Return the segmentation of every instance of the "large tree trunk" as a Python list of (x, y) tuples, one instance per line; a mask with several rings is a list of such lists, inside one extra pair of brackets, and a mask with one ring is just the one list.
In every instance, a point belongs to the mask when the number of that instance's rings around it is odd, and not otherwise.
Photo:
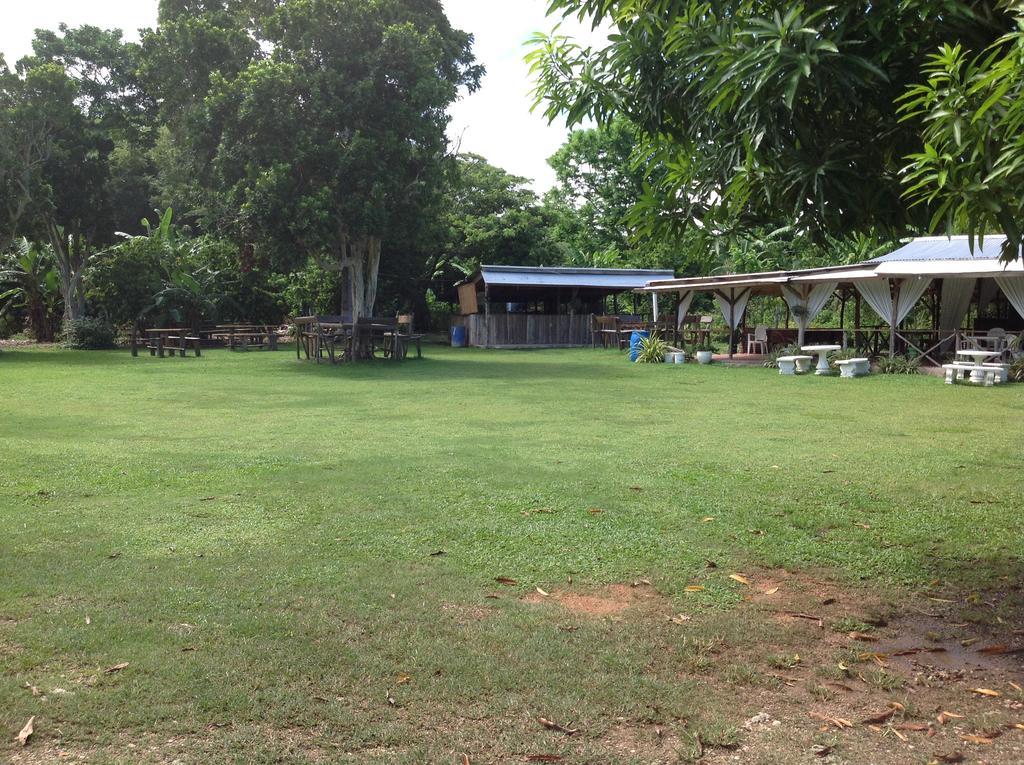
[(65, 236), (63, 229), (51, 221), (48, 225), (48, 237), (54, 251), (64, 306), (64, 322), (77, 321), (85, 317), (85, 301), (83, 277), (86, 259), (86, 247), (80, 236), (76, 234)]
[(326, 271), (338, 272), (343, 284), (342, 314), (346, 308), (351, 308), (352, 320), (372, 316), (376, 301), (381, 255), (381, 238), (373, 236), (350, 237), (343, 231), (339, 237), (339, 246), (334, 255), (334, 260), (330, 261), (315, 255), (318, 265)]

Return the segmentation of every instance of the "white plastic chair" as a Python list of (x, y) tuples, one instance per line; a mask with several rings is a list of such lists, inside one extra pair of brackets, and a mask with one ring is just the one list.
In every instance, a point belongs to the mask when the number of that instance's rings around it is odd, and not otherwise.
[(768, 343), (767, 326), (759, 325), (755, 327), (753, 335), (748, 334), (747, 345), (747, 354), (755, 354), (755, 348), (759, 348), (761, 354), (768, 354)]

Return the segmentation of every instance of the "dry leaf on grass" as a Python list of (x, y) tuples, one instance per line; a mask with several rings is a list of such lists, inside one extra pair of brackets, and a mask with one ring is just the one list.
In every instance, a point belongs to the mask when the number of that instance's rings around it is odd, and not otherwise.
[(409, 674), (402, 673), (397, 676), (396, 681), (396, 685), (403, 685), (409, 683), (412, 678)]
[(591, 514), (594, 515), (600, 514), (604, 512), (604, 510), (599, 508), (591, 508), (587, 511)]
[(990, 745), (993, 743), (994, 739), (982, 736), (974, 735), (963, 735), (963, 740), (967, 742), (982, 745)]
[(34, 724), (35, 716), (31, 716), (16, 738), (22, 746), (27, 746), (29, 738), (34, 734)]
[(471, 765), (471, 761), (468, 755), (464, 753), (461, 755), (462, 761), (462, 765)]
[(834, 717), (814, 712), (808, 713), (810, 717), (829, 723), (841, 730), (854, 727), (852, 722), (843, 718)]
[(682, 624), (687, 622), (691, 620), (692, 616), (684, 614), (679, 614), (673, 617), (669, 617), (669, 621), (674, 624)]
[(730, 574), (729, 578), (744, 585), (749, 586), (750, 584), (750, 580), (741, 574)]
[(550, 597), (550, 594), (546, 591), (539, 587), (536, 587), (536, 592), (543, 597)]
[(931, 725), (924, 723), (902, 723), (894, 727), (899, 730), (923, 732), (931, 729)]
[(579, 730), (568, 728), (543, 717), (539, 717), (538, 722), (545, 728), (563, 733), (570, 736), (576, 734)]
[(956, 751), (946, 754), (938, 754), (934, 755), (935, 758), (934, 763), (940, 763), (953, 764), (965, 762), (965, 757), (961, 752)]
[(494, 581), (500, 584), (510, 586), (518, 584), (517, 580), (502, 576), (494, 578)]
[(85, 622), (87, 626), (90, 625), (91, 625), (92, 621), (90, 617), (87, 615), (85, 618)]
[(563, 756), (548, 754), (542, 754), (538, 755), (531, 755), (526, 758), (528, 762), (560, 762), (564, 760)]
[(634, 588), (642, 586), (652, 586), (651, 580), (645, 578), (634, 581), (630, 586)]
[(780, 588), (778, 587), (773, 587), (763, 592), (764, 595), (773, 595), (779, 592)]
[(1011, 647), (1007, 645), (1000, 644), (985, 647), (978, 650), (978, 653), (989, 655), (1003, 655), (1024, 653), (1024, 648), (1016, 647)]
[(949, 720), (956, 719), (963, 719), (965, 716), (954, 713), (946, 711), (942, 711), (937, 717), (937, 721), (938, 721), (940, 725), (945, 725)]
[(702, 522), (705, 523), (713, 522), (715, 519), (716, 521), (715, 517), (709, 517), (702, 518)]
[(119, 672), (129, 666), (129, 662), (122, 662), (105, 669), (104, 672), (106, 674), (110, 674), (114, 673)]
[(873, 635), (866, 633), (857, 631), (848, 632), (848, 637), (854, 640), (865, 642), (876, 642), (880, 639)]
[(691, 585), (684, 588), (684, 592), (690, 593), (694, 593), (704, 591), (705, 588), (703, 586), (695, 585)]
[(32, 696), (37, 697), (41, 695), (40, 690), (35, 686), (27, 682), (24, 684), (24, 688), (30, 690)]
[(973, 688), (969, 690), (976, 694), (988, 697), (1000, 697), (1002, 694), (999, 692), (991, 689), (983, 688)]

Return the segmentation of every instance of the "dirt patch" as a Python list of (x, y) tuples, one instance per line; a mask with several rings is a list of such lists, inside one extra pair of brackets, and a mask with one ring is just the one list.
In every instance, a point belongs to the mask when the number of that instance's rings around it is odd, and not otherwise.
[(554, 590), (545, 595), (538, 592), (528, 594), (523, 601), (533, 604), (555, 603), (571, 613), (592, 618), (621, 618), (625, 612), (639, 605), (643, 605), (647, 609), (664, 600), (651, 586), (644, 583), (634, 585), (615, 584), (595, 590), (582, 591), (570, 590)]

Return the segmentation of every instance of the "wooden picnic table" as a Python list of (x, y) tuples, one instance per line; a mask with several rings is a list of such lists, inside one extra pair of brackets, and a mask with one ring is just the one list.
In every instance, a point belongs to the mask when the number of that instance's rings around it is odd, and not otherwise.
[[(189, 335), (190, 330), (183, 328), (152, 328), (146, 330), (147, 338), (146, 346), (149, 350), (151, 356), (165, 357), (165, 352), (169, 351), (172, 358), (176, 351), (180, 353), (180, 357), (184, 358), (189, 347), (193, 349), (196, 357), (201, 356), (201, 338), (196, 335)], [(133, 347), (133, 356), (138, 354)]]

